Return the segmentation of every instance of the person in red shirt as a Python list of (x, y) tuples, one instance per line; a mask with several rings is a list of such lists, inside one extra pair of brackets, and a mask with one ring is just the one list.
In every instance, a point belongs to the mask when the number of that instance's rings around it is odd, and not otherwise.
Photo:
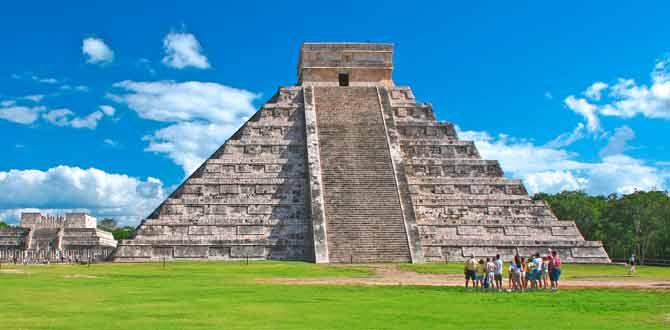
[(552, 290), (557, 290), (559, 286), (559, 284), (561, 273), (561, 259), (558, 255), (557, 251), (553, 250), (551, 253), (552, 257), (549, 261), (553, 267), (550, 267), (550, 277), (552, 284)]

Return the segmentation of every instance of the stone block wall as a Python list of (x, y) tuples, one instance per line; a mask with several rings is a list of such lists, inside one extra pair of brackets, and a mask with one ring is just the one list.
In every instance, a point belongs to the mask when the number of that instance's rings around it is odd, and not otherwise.
[(446, 260), (461, 261), (473, 254), (479, 257), (501, 254), (506, 259), (518, 253), (526, 256), (536, 252), (546, 253), (547, 248), (557, 249), (567, 262), (610, 262), (601, 242), (586, 242), (573, 222), (557, 220), (546, 203), (532, 200), (521, 181), (505, 178), (500, 164), (494, 160), (482, 160), (473, 141), (460, 141), (452, 124), (436, 121), (430, 104), (417, 102), (409, 87), (380, 88), (386, 97), (385, 111), (390, 136), (399, 144), (403, 157), (404, 172), (419, 233), (419, 238), (426, 262)]
[(202, 259), (285, 259), (314, 260), (310, 214), (306, 193), (308, 185), (305, 132), (304, 96), (300, 87), (284, 87), (244, 125), (139, 226), (135, 238), (121, 242), (114, 257), (115, 261), (131, 261), (154, 260), (165, 258)]

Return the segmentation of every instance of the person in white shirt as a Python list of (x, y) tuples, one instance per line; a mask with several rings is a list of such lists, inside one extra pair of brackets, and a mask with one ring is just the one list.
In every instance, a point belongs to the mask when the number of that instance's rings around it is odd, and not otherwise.
[(494, 286), (493, 281), (494, 283), (495, 263), (491, 260), (493, 259), (489, 257), (487, 258), (486, 269), (486, 284), (487, 282), (486, 288), (491, 288)]
[(531, 287), (536, 289), (540, 287), (540, 284), (539, 284), (542, 279), (542, 271), (543, 263), (542, 258), (541, 258), (539, 253), (536, 253), (533, 258), (531, 262), (532, 264), (532, 268), (533, 268), (530, 276), (529, 277), (532, 282), (531, 283)]
[(494, 276), (495, 284), (497, 289), (500, 290), (502, 289), (502, 280), (503, 266), (503, 262), (499, 254), (497, 254), (495, 258), (495, 271)]

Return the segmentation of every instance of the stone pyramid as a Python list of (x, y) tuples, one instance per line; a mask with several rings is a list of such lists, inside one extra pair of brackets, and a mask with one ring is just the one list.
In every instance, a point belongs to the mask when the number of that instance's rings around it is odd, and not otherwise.
[(566, 262), (600, 263), (610, 261), (600, 242), (585, 241), (572, 221), (558, 221), (545, 202), (531, 200), (521, 180), (506, 179), (497, 160), (482, 160), (473, 142), (459, 140), (452, 123), (437, 122), (430, 104), (417, 102), (409, 87), (395, 86), (392, 79), (393, 46), (389, 44), (354, 43), (306, 43), (301, 47), (297, 86), (283, 87), (247, 122), (140, 225), (135, 238), (121, 241), (114, 257), (115, 261), (137, 261), (163, 259), (290, 259), (329, 263), (459, 261), (470, 255), (485, 256), (500, 254), (507, 260), (517, 253), (524, 255), (556, 248)]

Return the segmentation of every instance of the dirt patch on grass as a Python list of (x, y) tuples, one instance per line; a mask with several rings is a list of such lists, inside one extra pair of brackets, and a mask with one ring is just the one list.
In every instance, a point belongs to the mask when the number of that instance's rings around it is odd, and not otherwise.
[[(462, 275), (453, 275), (423, 274), (400, 269), (397, 265), (389, 264), (385, 265), (367, 265), (375, 274), (367, 277), (341, 277), (319, 278), (279, 278), (257, 279), (257, 283), (270, 283), (304, 285), (408, 285), (431, 286), (464, 286), (464, 280)], [(643, 289), (670, 289), (670, 280), (650, 280), (637, 278), (612, 276), (590, 276), (586, 278), (564, 279), (561, 283), (561, 288), (620, 288)], [(503, 286), (507, 288), (507, 279), (503, 279)]]
[(62, 276), (65, 278), (70, 278), (89, 279), (98, 278), (98, 276), (91, 275), (77, 274), (70, 274)]
[(20, 269), (0, 269), (0, 273), (17, 274), (30, 274), (24, 270)]

